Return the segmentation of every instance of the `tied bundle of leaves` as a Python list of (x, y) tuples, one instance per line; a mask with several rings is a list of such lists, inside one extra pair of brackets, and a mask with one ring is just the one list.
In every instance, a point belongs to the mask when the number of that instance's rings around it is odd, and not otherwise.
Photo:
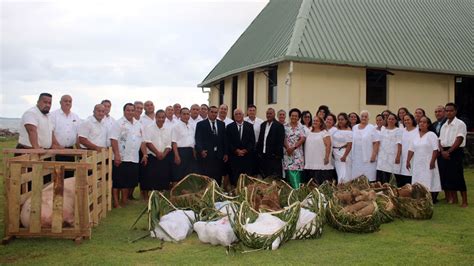
[(257, 184), (264, 184), (269, 185), (271, 182), (272, 181), (268, 182), (255, 177), (250, 176), (245, 174), (241, 174), (238, 179), (236, 188), (235, 189), (235, 194), (238, 195), (242, 194), (244, 190), (244, 188), (250, 185)]
[(327, 222), (336, 229), (341, 231), (355, 233), (366, 233), (378, 231), (383, 220), (383, 217), (379, 210), (378, 206), (375, 200), (376, 198), (376, 193), (372, 190), (366, 191), (362, 190), (362, 191), (357, 188), (352, 188), (352, 190), (339, 191), (335, 192), (331, 200), (329, 200), (327, 215)]
[(296, 190), (292, 190), (288, 198), (288, 206), (290, 206), (296, 202), (301, 202), (301, 208), (305, 208), (316, 214), (315, 218), (308, 224), (301, 228), (295, 232), (294, 239), (308, 239), (317, 238), (321, 237), (325, 220), (326, 207), (327, 203), (323, 194), (316, 187), (312, 187), (305, 185)]
[(235, 216), (233, 220), (229, 215), (229, 220), (234, 231), (234, 232), (243, 245), (249, 248), (256, 249), (272, 249), (272, 245), (275, 241), (279, 241), (280, 245), (291, 239), (295, 231), (300, 209), (300, 202), (297, 202), (281, 210), (273, 212), (266, 212), (282, 220), (286, 224), (280, 229), (272, 234), (261, 234), (248, 232), (245, 228), (245, 225), (251, 223), (255, 222), (259, 215), (258, 211), (252, 208), (248, 202), (245, 201), (238, 205), (233, 205)]
[(395, 199), (395, 201), (399, 215), (406, 218), (415, 219), (431, 219), (433, 214), (433, 205), (432, 201), (431, 194), (426, 187), (418, 183), (411, 185), (408, 184), (397, 190), (398, 195)]

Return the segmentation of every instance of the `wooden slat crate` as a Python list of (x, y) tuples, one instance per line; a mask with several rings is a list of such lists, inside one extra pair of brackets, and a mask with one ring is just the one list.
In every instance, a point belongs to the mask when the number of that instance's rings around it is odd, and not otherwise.
[[(73, 239), (77, 241), (91, 238), (91, 228), (98, 225), (101, 219), (105, 217), (112, 208), (112, 150), (108, 149), (101, 152), (70, 149), (62, 150), (4, 149), (4, 183), (5, 199), (4, 224), (5, 238), (2, 243), (6, 243), (14, 237), (48, 237)], [(65, 170), (74, 170), (75, 186), (74, 213), (74, 225), (70, 227), (63, 226), (64, 174)], [(41, 225), (41, 210), (43, 189), (53, 183), (52, 216), (52, 226), (44, 229)], [(28, 228), (22, 226), (20, 220), (21, 208), (28, 198), (31, 198), (30, 223)], [(55, 155), (74, 156), (75, 162), (54, 161)]]

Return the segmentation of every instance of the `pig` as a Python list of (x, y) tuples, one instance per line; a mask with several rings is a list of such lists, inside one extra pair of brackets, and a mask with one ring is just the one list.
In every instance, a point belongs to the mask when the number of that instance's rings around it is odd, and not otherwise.
[[(63, 226), (73, 226), (74, 222), (74, 212), (75, 190), (75, 178), (64, 179), (63, 206)], [(41, 216), (41, 228), (51, 228), (52, 223), (53, 201), (53, 191), (54, 193), (53, 182), (43, 189), (42, 193)], [(21, 223), (25, 228), (29, 228), (30, 222), (31, 198), (30, 196), (25, 202), (22, 206), (21, 210), (20, 219)]]

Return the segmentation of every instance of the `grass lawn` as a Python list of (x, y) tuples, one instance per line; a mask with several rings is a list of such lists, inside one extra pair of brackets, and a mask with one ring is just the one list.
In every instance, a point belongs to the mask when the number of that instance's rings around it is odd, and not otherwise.
[[(144, 206), (145, 202), (135, 201), (125, 208), (114, 210), (93, 230), (92, 239), (77, 245), (71, 240), (45, 239), (17, 239), (5, 246), (0, 246), (0, 264), (12, 263), (25, 264), (257, 264), (324, 264), (328, 265), (347, 264), (401, 264), (474, 265), (474, 204), (465, 209), (444, 203), (438, 203), (435, 207), (433, 219), (425, 221), (401, 220), (382, 225), (381, 230), (375, 233), (359, 235), (339, 232), (326, 225), (321, 239), (288, 242), (275, 251), (263, 251), (240, 254), (227, 255), (224, 247), (200, 243), (195, 233), (180, 244), (164, 243), (162, 249), (140, 253), (136, 251), (160, 247), (160, 241), (148, 238), (129, 244), (130, 240), (146, 233), (146, 223), (145, 218), (140, 222), (137, 231), (128, 229)], [(474, 168), (465, 170), (468, 187), (470, 205), (474, 203)], [(3, 214), (4, 200), (0, 198), (0, 225), (3, 238)], [(0, 149), (15, 146), (15, 141), (0, 142)], [(0, 189), (3, 196), (3, 182)]]

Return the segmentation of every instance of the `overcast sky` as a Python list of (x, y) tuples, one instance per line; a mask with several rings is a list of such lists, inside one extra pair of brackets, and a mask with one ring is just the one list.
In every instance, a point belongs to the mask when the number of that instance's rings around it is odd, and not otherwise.
[(22, 113), (35, 104), (39, 93), (48, 92), (53, 94), (53, 110), (59, 108), (60, 95), (69, 94), (73, 97), (73, 111), (83, 117), (90, 116), (94, 104), (106, 98), (113, 102), (112, 115), (117, 118), (122, 116), (121, 107), (127, 102), (153, 100), (157, 109), (178, 102), (184, 106), (207, 102), (207, 95), (195, 86), (200, 83), (263, 8), (268, 0), (231, 1), (227, 0), (202, 1), (138, 1), (5, 1), (1, 0), (1, 76), (0, 117), (21, 117)]

